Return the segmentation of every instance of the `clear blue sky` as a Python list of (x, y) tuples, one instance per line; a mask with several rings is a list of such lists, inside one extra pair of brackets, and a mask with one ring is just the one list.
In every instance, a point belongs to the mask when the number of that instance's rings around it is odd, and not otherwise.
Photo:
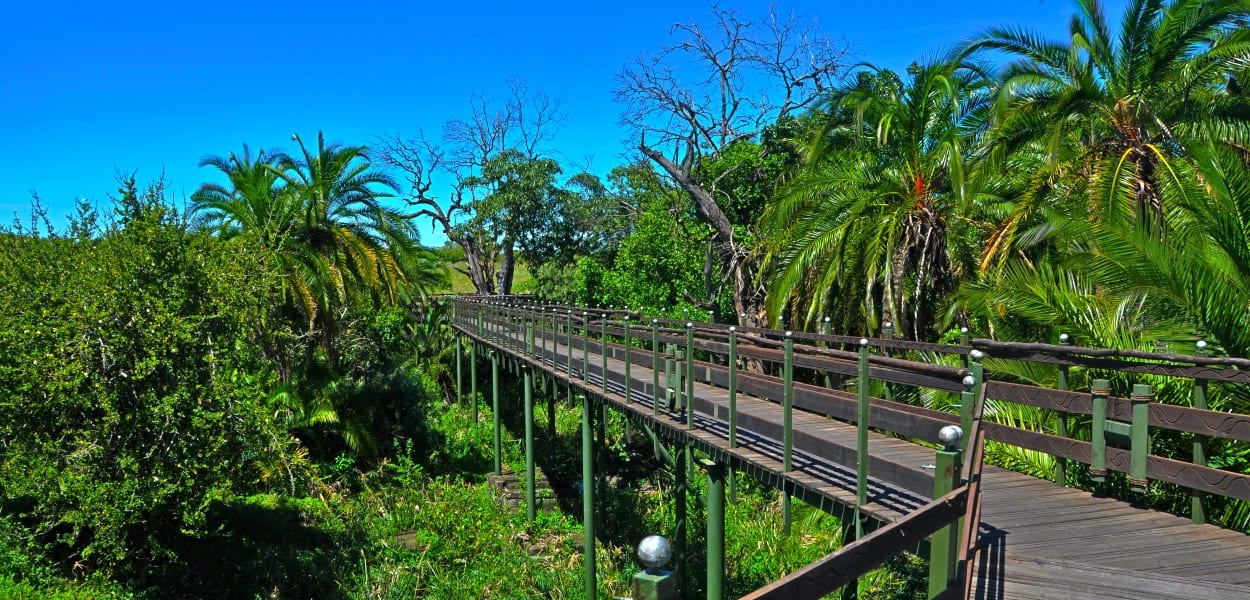
[[(154, 179), (163, 171), (177, 199), (217, 175), (196, 165), (202, 156), (237, 151), (245, 141), (255, 148), (293, 150), (292, 132), (310, 141), (323, 129), (329, 140), (362, 145), (382, 133), (412, 134), (420, 127), (437, 136), (445, 120), (466, 115), (469, 91), (501, 95), (508, 76), (517, 76), (565, 102), (569, 118), (553, 145), (573, 160), (593, 155), (595, 169), (605, 171), (621, 161), (624, 133), (617, 124), (621, 107), (613, 102), (614, 76), (627, 61), (666, 42), (672, 23), (707, 17), (710, 5), (700, 2), (639, 0), (623, 3), (438, 2), (282, 2), (64, 2), (50, 0), (6, 5), (0, 31), (0, 217), (7, 223), (15, 211), (25, 219), (35, 189), (58, 222), (80, 197), (107, 207), (107, 194), (115, 190), (115, 171), (137, 171), (140, 182)], [(1020, 24), (1055, 37), (1063, 33), (1074, 6), (1066, 0), (965, 0), (960, 2), (885, 1), (777, 3), (779, 9), (818, 15), (825, 31), (850, 41), (861, 60), (896, 69), (993, 24)], [(766, 11), (763, 1), (735, 3), (750, 17)], [(439, 245), (444, 239), (422, 224), (425, 244)], [(1122, 12), (1124, 0), (1107, 2), (1112, 18)]]

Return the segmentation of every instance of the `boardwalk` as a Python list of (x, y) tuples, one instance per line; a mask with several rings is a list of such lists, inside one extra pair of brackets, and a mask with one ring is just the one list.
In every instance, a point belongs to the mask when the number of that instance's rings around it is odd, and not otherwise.
[[(971, 597), (984, 599), (1133, 598), (1207, 598), (1250, 599), (1250, 536), (1137, 506), (987, 465), (981, 476), (981, 522), (972, 569)], [(795, 382), (796, 410), (792, 412), (793, 468), (783, 469), (784, 407), (768, 392), (753, 394), (746, 390), (778, 389), (780, 378), (745, 374), (736, 397), (736, 448), (729, 445), (729, 393), (724, 384), (726, 367), (713, 361), (696, 363), (694, 381), (681, 383), (693, 391), (694, 418), (654, 403), (657, 379), (661, 398), (665, 399), (668, 373), (653, 373), (653, 353), (635, 348), (629, 363), (630, 402), (625, 400), (626, 370), (622, 345), (608, 344), (606, 362), (598, 350), (604, 346), (584, 329), (540, 328), (531, 355), (523, 328), (497, 321), (494, 328), (461, 318), (456, 328), (478, 344), (530, 362), (548, 377), (564, 382), (670, 439), (686, 442), (711, 457), (830, 512), (845, 515), (856, 505), (858, 426), (836, 418), (848, 393)], [(930, 502), (934, 488), (934, 448), (873, 431), (868, 434), (869, 459), (868, 502), (858, 507), (861, 513), (885, 523), (895, 522)], [(959, 415), (916, 412), (930, 430), (933, 423), (959, 423)], [(875, 398), (874, 403), (888, 414), (890, 403)], [(637, 335), (648, 341), (648, 330), (640, 328)], [(823, 406), (829, 410), (803, 410)]]

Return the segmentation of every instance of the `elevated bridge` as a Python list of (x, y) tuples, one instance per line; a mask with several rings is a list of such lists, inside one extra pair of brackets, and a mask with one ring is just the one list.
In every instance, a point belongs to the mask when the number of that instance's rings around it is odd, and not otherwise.
[[(686, 547), (685, 483), (694, 475), (694, 451), (706, 456), (708, 536), (707, 597), (722, 597), (725, 490), (741, 472), (782, 491), (787, 528), (792, 497), (843, 518), (854, 540), (840, 550), (750, 594), (748, 598), (818, 598), (839, 590), (903, 550), (917, 550), (930, 557), (930, 597), (994, 599), (1250, 599), (1250, 536), (1205, 523), (1207, 506), (1250, 501), (1250, 475), (1207, 467), (1206, 449), (1214, 437), (1240, 444), (1250, 442), (1250, 416), (1206, 409), (1208, 385), (1243, 386), (1250, 382), (1250, 360), (968, 340), (958, 346), (652, 319), (635, 312), (537, 304), (526, 297), (457, 297), (453, 327), (471, 346), (474, 390), (477, 364), (489, 356), (497, 404), (500, 374), (524, 378), (529, 518), (534, 519), (533, 386), (582, 399), (584, 489), (593, 489), (594, 422), (610, 409), (654, 435), (657, 452), (666, 453), (662, 440), (676, 445), (676, 529), (670, 536), (678, 554), (696, 550)], [(1190, 492), (1189, 517), (1177, 516), (1070, 486), (1077, 478), (1099, 491), (1146, 493), (1152, 485), (1178, 486)], [(1038, 478), (982, 463), (986, 443), (1056, 457), (1054, 479)], [(986, 370), (986, 360), (1058, 368), (1058, 389), (1030, 385)], [(1014, 406), (1055, 412), (1053, 431), (1021, 429), (988, 417), (987, 411), (1010, 411)], [(1156, 381), (1191, 381), (1187, 405), (1157, 401), (1150, 386), (1137, 384), (1125, 395), (1128, 378), (1144, 374)], [(594, 494), (584, 494), (588, 589), (594, 590)], [(1188, 461), (1154, 454), (1151, 438), (1165, 432), (1175, 448), (1177, 438), (1193, 448)], [(1068, 390), (1068, 370), (1078, 367), (1093, 375), (1088, 390)], [(918, 392), (936, 400), (937, 411), (892, 400)], [(496, 410), (496, 472), (500, 469)], [(891, 357), (924, 355), (924, 362)]]

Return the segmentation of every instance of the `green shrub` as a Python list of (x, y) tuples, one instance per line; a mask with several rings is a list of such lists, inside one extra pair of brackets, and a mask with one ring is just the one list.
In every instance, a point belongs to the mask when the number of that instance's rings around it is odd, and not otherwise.
[(75, 223), (71, 238), (18, 229), (0, 235), (0, 389), (6, 390), (0, 401), (0, 495), (7, 524), (23, 529), (30, 548), (41, 549), (68, 571), (104, 572), (171, 557), (167, 541), (201, 528), (209, 500), (219, 491), (249, 480), (248, 466), (272, 437), (256, 402), (258, 392), (235, 374), (255, 370), (257, 357), (247, 340), (265, 321), (265, 299), (272, 297), (272, 287), (242, 246), (226, 248), (214, 239), (190, 235), (176, 213), (164, 205), (160, 184), (140, 193), (131, 180), (125, 182), (117, 221), (92, 236), (93, 217)]

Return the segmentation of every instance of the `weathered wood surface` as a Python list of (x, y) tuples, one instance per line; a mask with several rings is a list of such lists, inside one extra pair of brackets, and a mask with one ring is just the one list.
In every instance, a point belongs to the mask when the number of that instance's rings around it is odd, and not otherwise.
[[(1003, 469), (986, 467), (982, 477), (982, 522), (973, 574), (974, 599), (1087, 599), (1206, 598), (1250, 600), (1250, 536), (1117, 501)], [(795, 450), (792, 472), (781, 472), (781, 416), (774, 377), (740, 373), (738, 448), (728, 448), (726, 368), (701, 362), (695, 373), (695, 429), (687, 429), (685, 416), (662, 406), (659, 416), (652, 416), (652, 353), (635, 349), (631, 356), (632, 402), (624, 403), (624, 362), (616, 357), (608, 360), (609, 393), (601, 394), (599, 342), (591, 338), (589, 365), (581, 365), (581, 338), (575, 336), (571, 353), (564, 336), (548, 337), (538, 368), (655, 430), (663, 438), (683, 441), (715, 458), (825, 510), (842, 515), (855, 502), (855, 426), (801, 409), (793, 414)], [(870, 502), (862, 512), (888, 524), (928, 504), (932, 485), (933, 449), (874, 433), (870, 441)], [(950, 414), (874, 402), (871, 424), (914, 430), (953, 421)], [(850, 418), (854, 397), (844, 392), (795, 384), (795, 406)], [(1056, 438), (1047, 448), (1080, 460), (1089, 444)], [(1127, 452), (1108, 447), (1108, 467), (1128, 461)], [(1159, 471), (1169, 465), (1152, 464), (1152, 478), (1177, 477)], [(580, 377), (585, 367), (589, 382), (582, 388)], [(609, 354), (624, 358), (618, 348), (609, 347)], [(649, 338), (649, 331), (640, 328), (639, 337)], [(988, 438), (994, 427), (986, 422)], [(566, 374), (570, 363), (575, 377)]]

